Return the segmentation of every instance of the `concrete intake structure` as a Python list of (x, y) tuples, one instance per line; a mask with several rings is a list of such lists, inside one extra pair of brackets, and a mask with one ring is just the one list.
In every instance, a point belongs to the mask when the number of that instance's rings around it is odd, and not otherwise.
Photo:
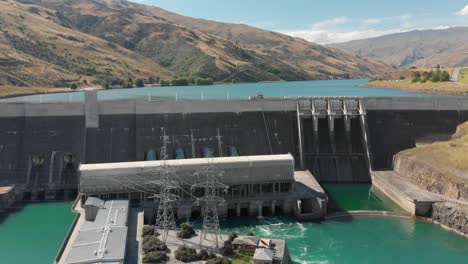
[(225, 207), (221, 208), (219, 214), (224, 217), (229, 215), (236, 216), (255, 216), (288, 214), (304, 220), (323, 218), (326, 213), (327, 196), (313, 176), (307, 171), (294, 172), (294, 159), (290, 154), (284, 155), (247, 156), (239, 157), (205, 158), (179, 160), (151, 161), (117, 163), (91, 164), (82, 164), (79, 169), (80, 179), (80, 193), (84, 199), (89, 196), (96, 196), (105, 199), (130, 199), (133, 203), (137, 203), (146, 208), (145, 217), (151, 219), (155, 212), (155, 199), (151, 197), (151, 192), (158, 193), (158, 186), (152, 183), (159, 181), (159, 175), (151, 172), (164, 164), (176, 168), (176, 174), (172, 180), (180, 183), (181, 188), (177, 194), (180, 198), (176, 210), (179, 219), (188, 220), (200, 215), (201, 206), (195, 205), (195, 199), (204, 195), (202, 189), (196, 189), (190, 188), (202, 180), (196, 176), (196, 171), (211, 165), (224, 172), (222, 182), (229, 186), (227, 193), (220, 194), (226, 201)]
[(172, 158), (190, 159), (202, 157), (212, 151), (214, 158), (234, 155), (245, 156), (283, 154), (291, 153), (297, 169), (308, 170), (321, 182), (371, 182), (369, 170), (392, 170), (394, 155), (402, 150), (414, 147), (416, 143), (448, 139), (455, 131), (457, 125), (468, 120), (468, 99), (451, 97), (356, 98), (334, 97), (319, 97), (288, 99), (212, 100), (131, 99), (110, 101), (99, 101), (95, 92), (87, 92), (83, 103), (0, 103), (0, 185), (15, 185), (17, 193), (23, 195), (25, 199), (57, 198), (76, 195), (78, 187), (78, 164), (130, 162), (147, 160), (149, 155), (166, 145)]

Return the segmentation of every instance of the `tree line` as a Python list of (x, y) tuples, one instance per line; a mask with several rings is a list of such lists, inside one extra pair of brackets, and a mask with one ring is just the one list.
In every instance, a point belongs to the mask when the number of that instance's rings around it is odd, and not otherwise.
[(134, 79), (129, 77), (126, 81), (119, 78), (111, 76), (113, 77), (105, 77), (100, 81), (100, 85), (105, 89), (109, 89), (118, 87), (119, 88), (126, 88), (143, 87), (147, 84), (155, 84), (159, 83), (162, 86), (177, 86), (200, 85), (213, 85), (214, 83), (213, 79), (209, 78), (175, 78), (168, 80), (162, 80), (158, 77), (150, 77), (146, 80), (140, 78)]
[(181, 77), (183, 78), (174, 78), (170, 80), (161, 80), (160, 83), (161, 86), (179, 86), (198, 85), (213, 85), (214, 83), (213, 79), (209, 78), (187, 78)]
[(413, 72), (412, 79), (412, 83), (420, 82), (421, 83), (425, 83), (429, 81), (432, 82), (446, 82), (450, 80), (450, 75), (447, 70), (443, 70), (437, 69), (434, 71), (435, 70), (421, 72), (417, 71)]

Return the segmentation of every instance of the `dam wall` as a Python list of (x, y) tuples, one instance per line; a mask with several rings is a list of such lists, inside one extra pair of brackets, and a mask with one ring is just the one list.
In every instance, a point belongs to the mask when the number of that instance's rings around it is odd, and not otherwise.
[(98, 101), (95, 93), (88, 93), (84, 103), (0, 103), (0, 185), (15, 185), (18, 192), (29, 192), (36, 197), (48, 196), (49, 191), (76, 190), (78, 179), (76, 173), (79, 164), (136, 161), (147, 160), (163, 146), (167, 146), (170, 157), (199, 158), (211, 153), (218, 157), (232, 155), (232, 146), (240, 156), (291, 153), (295, 159), (297, 169), (308, 169), (321, 182), (370, 182), (369, 167), (375, 170), (388, 169), (392, 167), (393, 156), (401, 150), (413, 147), (416, 143), (447, 139), (455, 130), (457, 125), (468, 120), (468, 99), (420, 97), (408, 98), (310, 98), (288, 99), (216, 100), (178, 100), (160, 99), (156, 100), (138, 99), (107, 101)]
[(393, 165), (394, 155), (403, 150), (415, 147), (418, 144), (424, 144), (436, 141), (448, 140), (455, 132), (458, 125), (464, 122), (468, 121), (468, 98), (464, 97), (456, 98), (434, 98), (430, 97), (412, 98), (368, 98), (364, 99), (367, 110), (367, 119), (370, 142), (373, 158), (373, 170), (382, 170), (393, 169)]

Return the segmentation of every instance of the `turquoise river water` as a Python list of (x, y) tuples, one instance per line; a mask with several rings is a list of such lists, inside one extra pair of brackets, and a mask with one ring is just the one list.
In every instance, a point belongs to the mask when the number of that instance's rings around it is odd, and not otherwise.
[[(464, 264), (468, 263), (468, 240), (445, 230), (434, 224), (410, 219), (367, 217), (346, 218), (316, 222), (298, 222), (288, 218), (273, 217), (260, 219), (232, 219), (223, 223), (223, 232), (228, 233), (232, 232), (245, 233), (251, 231), (260, 236), (286, 239), (294, 264), (311, 263), (457, 263)], [(74, 215), (71, 211), (71, 202), (37, 203), (25, 205), (22, 209), (0, 216), (0, 263), (11, 264), (48, 264), (52, 262), (73, 220)], [(389, 201), (369, 193), (370, 185), (343, 185), (323, 185), (331, 197), (332, 211), (349, 210), (383, 210), (396, 211), (401, 210)]]
[[(223, 225), (223, 231), (227, 233), (235, 232), (241, 234), (245, 234), (250, 231), (259, 236), (272, 237), (286, 240), (294, 264), (325, 263), (390, 263), (423, 263), (427, 264), (432, 263), (468, 264), (468, 240), (431, 223), (412, 219), (396, 218), (366, 217), (342, 218), (318, 222), (298, 222), (288, 218), (270, 217), (272, 218), (230, 220)], [(403, 211), (390, 201), (370, 193), (370, 185), (362, 184), (353, 185), (349, 184), (327, 184), (323, 186), (331, 199), (331, 211), (364, 210), (370, 210)]]
[[(405, 96), (429, 96), (425, 94), (409, 93), (394, 89), (370, 88), (364, 88), (357, 85), (366, 83), (368, 79), (353, 79), (351, 80), (305, 81), (287, 82), (263, 83), (225, 84), (207, 86), (161, 87), (151, 87), (127, 89), (104, 90), (98, 92), (98, 100), (110, 100), (142, 97), (146, 98), (155, 97), (165, 97), (177, 99), (227, 99), (243, 99), (260, 94), (269, 97), (289, 97), (312, 96), (373, 96), (377, 97), (386, 96), (398, 97)], [(85, 100), (83, 92), (72, 92), (70, 93), (60, 93), (54, 94), (26, 96), (6, 99), (7, 101), (20, 102), (18, 101), (39, 102), (64, 101), (76, 102)]]
[[(261, 236), (287, 239), (290, 252), (295, 263), (464, 263), (468, 263), (468, 240), (445, 230), (436, 225), (411, 219), (357, 217), (319, 222), (298, 222), (288, 218), (232, 219), (223, 223), (224, 233), (235, 232), (244, 233), (252, 231)], [(0, 215), (0, 264), (48, 264), (52, 262), (75, 216), (71, 211), (71, 201), (58, 203), (37, 203), (27, 204), (17, 210)], [(345, 80), (341, 81), (317, 81), (274, 83), (264, 83), (184, 87), (152, 87), (101, 91), (97, 94), (100, 100), (107, 100), (138, 97), (168, 97), (180, 99), (221, 99), (246, 98), (260, 94), (267, 96), (287, 97), (306, 96), (427, 96), (388, 89), (360, 88), (356, 86), (368, 80)], [(324, 185), (330, 197), (330, 212), (353, 210), (375, 210), (402, 211), (396, 205), (369, 192), (370, 185)], [(83, 101), (83, 92), (67, 93), (29, 96), (6, 99), (8, 101), (49, 102), (54, 101)]]
[(54, 202), (52, 203), (32, 203), (19, 207), (15, 210), (0, 216), (0, 264), (50, 264), (52, 263), (73, 221), (74, 215), (71, 210), (72, 202)]

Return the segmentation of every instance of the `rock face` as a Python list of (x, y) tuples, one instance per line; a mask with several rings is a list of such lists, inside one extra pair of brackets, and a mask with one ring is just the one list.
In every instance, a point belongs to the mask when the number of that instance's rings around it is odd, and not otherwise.
[(394, 169), (401, 175), (405, 177), (413, 183), (422, 188), (434, 193), (440, 194), (452, 199), (463, 199), (468, 200), (468, 186), (465, 186), (463, 179), (444, 172), (434, 166), (416, 158), (403, 157), (398, 154), (395, 160)]
[(468, 208), (453, 204), (454, 203), (443, 202), (445, 203), (437, 203), (433, 205), (432, 220), (436, 221), (441, 224), (445, 226), (455, 230), (468, 236)]
[(441, 224), (464, 234), (468, 236), (468, 130), (468, 122), (459, 126), (456, 132), (449, 141), (442, 142), (438, 142), (425, 146), (421, 146), (398, 153), (394, 162), (394, 170), (407, 180), (422, 189), (441, 195), (448, 202), (442, 202), (433, 204), (431, 218)]

